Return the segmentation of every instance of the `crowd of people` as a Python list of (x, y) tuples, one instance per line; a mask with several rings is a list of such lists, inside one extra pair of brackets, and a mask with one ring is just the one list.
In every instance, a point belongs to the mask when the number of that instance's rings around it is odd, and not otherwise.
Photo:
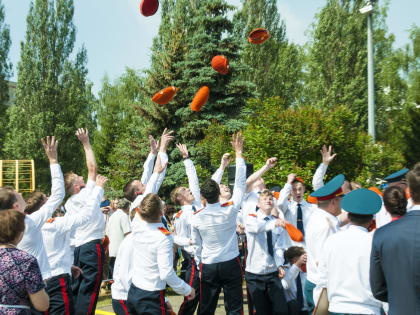
[[(87, 180), (71, 171), (63, 175), (57, 158), (58, 141), (52, 136), (41, 140), (50, 163), (51, 179), (51, 192), (49, 196), (39, 191), (32, 192), (25, 198), (11, 187), (0, 187), (0, 314), (94, 314), (102, 280), (111, 282), (112, 305), (116, 315), (139, 314), (215, 314), (220, 294), (223, 288), (225, 313), (243, 315), (243, 288), (245, 284), (249, 314), (265, 315), (352, 314), (370, 314), (411, 315), (420, 314), (420, 248), (417, 244), (420, 228), (420, 162), (412, 170), (404, 169), (385, 178), (386, 186), (384, 192), (374, 188), (367, 189), (356, 183), (348, 182), (341, 173), (324, 184), (328, 166), (336, 157), (331, 148), (323, 147), (321, 151), (322, 162), (314, 174), (312, 185), (314, 190), (307, 198), (306, 185), (296, 174), (289, 174), (285, 186), (268, 190), (262, 177), (278, 163), (275, 157), (269, 158), (264, 166), (249, 176), (243, 154), (243, 138), (241, 133), (233, 134), (231, 143), (235, 156), (235, 174), (233, 190), (222, 183), (223, 173), (233, 159), (228, 152), (222, 156), (220, 166), (212, 176), (200, 183), (186, 144), (177, 144), (176, 148), (182, 156), (189, 186), (177, 186), (169, 196), (158, 197), (159, 190), (164, 180), (168, 163), (168, 147), (175, 139), (174, 133), (165, 129), (158, 142), (149, 135), (150, 152), (145, 162), (142, 177), (128, 181), (119, 199), (110, 201), (103, 195), (107, 178), (98, 174), (98, 168), (87, 129), (78, 129), (75, 134), (83, 146), (88, 173)], [(167, 285), (185, 298), (179, 310), (175, 310), (164, 295)]]

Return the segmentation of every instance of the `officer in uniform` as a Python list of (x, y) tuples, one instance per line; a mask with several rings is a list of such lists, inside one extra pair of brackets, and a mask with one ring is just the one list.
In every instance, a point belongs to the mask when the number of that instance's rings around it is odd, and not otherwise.
[(305, 234), (306, 238), (307, 260), (307, 279), (305, 285), (305, 296), (310, 312), (312, 312), (315, 306), (313, 295), (313, 290), (319, 281), (318, 268), (323, 246), (327, 238), (338, 231), (340, 223), (337, 217), (341, 212), (341, 208), (340, 204), (343, 194), (341, 186), (344, 181), (344, 176), (339, 174), (319, 189), (310, 195), (318, 199), (318, 207), (313, 212), (307, 225), (307, 229)]
[(316, 302), (322, 289), (326, 289), (329, 303), (329, 312), (333, 315), (356, 314), (369, 314), (380, 315), (382, 305), (380, 301), (376, 300), (373, 296), (369, 282), (369, 267), (373, 235), (369, 233), (368, 228), (372, 222), (374, 214), (378, 212), (382, 205), (381, 198), (373, 191), (366, 189), (357, 189), (344, 196), (341, 202), (342, 208), (348, 212), (350, 223), (349, 227), (345, 230), (330, 236), (324, 244), (318, 268), (318, 279), (317, 286), (314, 292), (314, 297)]

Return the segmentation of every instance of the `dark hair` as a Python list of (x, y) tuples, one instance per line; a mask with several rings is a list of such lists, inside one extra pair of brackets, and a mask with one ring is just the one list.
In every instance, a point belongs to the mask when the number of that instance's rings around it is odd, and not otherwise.
[(407, 179), (411, 197), (413, 201), (416, 205), (420, 203), (420, 163), (417, 163), (411, 171), (407, 173), (406, 178)]
[(9, 243), (15, 240), (20, 234), (20, 233), (24, 232), (25, 226), (24, 219), (25, 221), (25, 215), (19, 211), (12, 209), (0, 211), (0, 243), (5, 244)]
[(29, 194), (25, 201), (26, 201), (27, 205), (24, 211), (27, 214), (31, 214), (40, 209), (41, 207), (44, 203), (44, 195), (41, 191), (37, 190), (35, 190)]
[(305, 253), (305, 249), (303, 247), (297, 246), (292, 246), (288, 248), (284, 253), (285, 262), (288, 263), (292, 263), (293, 259), (297, 258), (304, 254)]
[(373, 215), (365, 215), (350, 213), (348, 213), (349, 220), (353, 223), (357, 225), (364, 225), (368, 223), (373, 219)]
[(383, 195), (383, 200), (386, 210), (392, 215), (396, 215), (401, 216), (405, 214), (407, 210), (406, 211), (407, 205), (407, 201), (405, 191), (399, 186), (391, 186), (386, 189)]
[(155, 222), (161, 217), (162, 213), (162, 203), (160, 198), (157, 194), (151, 193), (145, 196), (139, 207), (140, 214), (142, 219), (147, 222)]
[(53, 218), (57, 217), (60, 215), (58, 214), (65, 215), (65, 212), (60, 208), (58, 208), (53, 212), (52, 217)]
[(130, 202), (129, 200), (125, 198), (120, 198), (122, 199), (119, 199), (117, 203), (117, 207), (123, 210), (128, 210), (130, 207)]
[(206, 199), (207, 203), (211, 204), (216, 203), (219, 201), (220, 190), (219, 186), (215, 181), (211, 179), (207, 179), (201, 186), (200, 189), (202, 196)]
[(132, 202), (136, 199), (138, 190), (136, 186), (134, 185), (133, 184), (135, 180), (131, 180), (125, 185), (123, 189), (124, 197), (130, 201)]
[(3, 210), (12, 209), (14, 204), (15, 202), (16, 204), (17, 200), (14, 189), (11, 187), (5, 187), (0, 189), (0, 210)]

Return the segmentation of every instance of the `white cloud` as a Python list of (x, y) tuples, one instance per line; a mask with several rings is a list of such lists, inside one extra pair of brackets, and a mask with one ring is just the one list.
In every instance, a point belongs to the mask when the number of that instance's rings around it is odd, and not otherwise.
[(302, 45), (307, 41), (307, 37), (305, 36), (305, 32), (309, 25), (311, 21), (306, 22), (298, 17), (290, 8), (288, 4), (281, 1), (278, 5), (278, 10), (282, 18), (285, 22), (286, 26), (286, 30), (288, 39), (294, 42), (294, 43)]

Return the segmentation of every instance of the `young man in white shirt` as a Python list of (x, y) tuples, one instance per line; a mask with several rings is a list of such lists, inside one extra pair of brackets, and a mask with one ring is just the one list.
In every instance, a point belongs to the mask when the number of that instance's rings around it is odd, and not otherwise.
[[(95, 206), (90, 220), (76, 230), (71, 232), (70, 240), (72, 248), (74, 246), (74, 265), (82, 269), (83, 274), (73, 281), (72, 287), (75, 298), (75, 307), (76, 315), (90, 315), (94, 314), (101, 284), (104, 264), (104, 251), (102, 240), (104, 238), (105, 220), (98, 202)], [(97, 174), (97, 166), (95, 156), (89, 140), (89, 134), (87, 129), (80, 128), (76, 132), (76, 136), (83, 145), (88, 171), (88, 182), (85, 184), (83, 177), (71, 172), (65, 175), (66, 192), (70, 195), (65, 205), (66, 215), (78, 215), (87, 204), (89, 196), (94, 188)]]
[(241, 314), (243, 310), (242, 287), (242, 269), (239, 257), (238, 242), (236, 232), (236, 221), (246, 186), (246, 169), (245, 162), (242, 156), (243, 146), (243, 140), (241, 134), (235, 134), (233, 138), (232, 145), (235, 150), (236, 158), (236, 166), (235, 183), (232, 202), (222, 206), (219, 201), (220, 197), (220, 187), (214, 180), (208, 179), (201, 185), (200, 190), (206, 204), (205, 208), (194, 213), (193, 220), (192, 244), (197, 245), (197, 255), (201, 257), (202, 262), (200, 266), (201, 276), (201, 294), (198, 315), (214, 314), (221, 288), (224, 288), (225, 306), (226, 312), (230, 314)]
[(155, 194), (148, 194), (142, 201), (140, 205), (136, 210), (139, 215), (139, 219), (138, 224), (133, 225), (133, 245), (132, 270), (132, 283), (128, 292), (127, 307), (129, 314), (135, 315), (146, 314), (166, 314), (167, 309), (164, 297), (164, 291), (167, 284), (177, 293), (194, 299), (194, 289), (178, 277), (173, 268), (173, 239), (170, 232), (165, 228), (161, 221), (162, 213), (162, 203), (160, 198)]
[[(49, 198), (44, 197), (43, 203), (37, 211), (25, 216), (25, 231), (22, 240), (18, 243), (18, 248), (34, 256), (37, 260), (44, 280), (51, 277), (51, 271), (44, 245), (41, 229), (43, 225), (61, 203), (65, 195), (63, 174), (58, 163), (57, 150), (58, 142), (53, 135), (41, 140), (43, 146), (50, 163), (50, 168), (52, 180), (51, 193)], [(12, 188), (2, 188), (0, 191), (0, 210), (14, 209), (23, 213), (27, 205), (21, 194), (17, 192)]]
[(358, 189), (351, 192), (344, 197), (341, 202), (341, 206), (349, 213), (350, 224), (349, 228), (336, 234), (330, 236), (326, 241), (323, 247), (318, 268), (319, 274), (317, 286), (314, 292), (314, 298), (316, 302), (322, 289), (326, 289), (329, 303), (329, 311), (332, 315), (355, 314), (360, 314), (381, 315), (382, 303), (374, 298), (372, 292), (369, 281), (370, 258), (371, 254), (373, 234), (368, 232), (368, 228), (372, 222), (374, 214), (378, 212), (382, 205), (381, 198), (374, 192), (367, 189)]
[(274, 195), (268, 190), (263, 190), (260, 195), (258, 203), (258, 211), (255, 210), (244, 214), (244, 222), (247, 239), (248, 253), (246, 264), (246, 271), (245, 275), (248, 289), (252, 298), (253, 304), (257, 315), (284, 315), (288, 314), (286, 301), (281, 281), (285, 274), (282, 266), (284, 262), (283, 256), (283, 252), (286, 242), (286, 232), (282, 227), (285, 223), (271, 215), (274, 205)]

